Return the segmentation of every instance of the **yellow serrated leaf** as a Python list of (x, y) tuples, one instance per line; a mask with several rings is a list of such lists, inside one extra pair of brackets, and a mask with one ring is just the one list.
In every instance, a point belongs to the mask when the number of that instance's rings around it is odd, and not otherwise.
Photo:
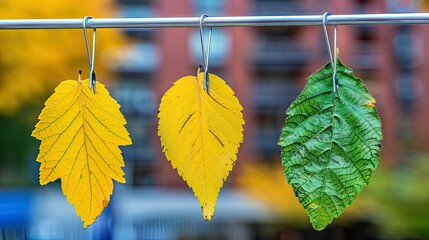
[(118, 144), (122, 146), (131, 144), (131, 140), (125, 127), (126, 121), (119, 110), (120, 106), (109, 94), (102, 83), (97, 82), (97, 94), (88, 88), (89, 80), (70, 80), (62, 81), (53, 94), (46, 102), (44, 108), (39, 116), (39, 121), (32, 133), (33, 137), (41, 140), (40, 150), (37, 160), (40, 164), (40, 184), (44, 185), (61, 178), (62, 189), (69, 203), (74, 205), (77, 213), (84, 223), (85, 228), (94, 222), (108, 204), (113, 190), (112, 179), (125, 184), (124, 172), (122, 170), (124, 163)]
[(220, 78), (213, 74), (209, 74), (210, 84), (210, 96), (203, 88), (203, 72), (196, 76), (187, 76), (180, 79), (165, 93), (161, 100), (158, 117), (159, 117), (158, 134), (161, 139), (161, 144), (168, 160), (171, 161), (172, 166), (193, 190), (200, 203), (205, 221), (209, 221), (213, 216), (218, 193), (234, 164), (239, 146), (243, 139), (243, 128), (244, 122), (242, 112), (242, 107), (231, 88)]

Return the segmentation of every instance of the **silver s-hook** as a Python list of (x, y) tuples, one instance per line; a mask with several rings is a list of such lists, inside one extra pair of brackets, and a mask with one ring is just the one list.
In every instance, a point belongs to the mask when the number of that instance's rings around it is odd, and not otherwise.
[(88, 24), (88, 20), (93, 18), (90, 16), (86, 16), (83, 20), (83, 27), (84, 37), (86, 48), (87, 54), (90, 70), (90, 84), (89, 88), (91, 89), (92, 88), (94, 93), (96, 93), (96, 76), (94, 70), (95, 60), (96, 32), (96, 28), (93, 28), (92, 50), (92, 54), (90, 58), (90, 53), (86, 28)]
[(211, 43), (212, 27), (209, 28), (208, 41), (207, 46), (207, 50), (204, 43), (203, 28), (204, 20), (207, 16), (206, 14), (202, 14), (200, 18), (199, 24), (200, 36), (202, 53), (203, 63), (204, 72), (204, 76), (203, 81), (204, 79), (204, 88), (207, 92), (209, 95), (209, 74), (208, 76), (209, 63), (210, 51)]
[(337, 57), (336, 53), (337, 45), (337, 31), (337, 27), (338, 26), (334, 25), (334, 52), (332, 52), (330, 45), (330, 43), (326, 25), (327, 23), (327, 17), (332, 14), (328, 12), (325, 12), (323, 16), (322, 22), (324, 33), (326, 43), (329, 53), (331, 66), (333, 70), (332, 83), (333, 81), (333, 91), (336, 92), (338, 91), (338, 87), (337, 68)]

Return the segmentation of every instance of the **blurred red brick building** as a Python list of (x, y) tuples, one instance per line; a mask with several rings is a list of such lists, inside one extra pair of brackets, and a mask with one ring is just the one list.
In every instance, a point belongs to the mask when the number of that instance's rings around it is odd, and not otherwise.
[[(292, 101), (296, 98), (306, 82), (306, 78), (326, 63), (329, 59), (321, 26), (302, 26), (298, 27), (248, 27), (214, 28), (209, 71), (223, 77), (234, 90), (244, 108), (245, 126), (245, 139), (240, 149), (235, 172), (240, 171), (240, 165), (247, 161), (263, 161), (280, 164), (279, 148), (276, 143), (286, 117), (284, 113)], [(429, 150), (429, 129), (426, 125), (429, 120), (429, 112), (424, 105), (429, 99), (425, 76), (429, 74), (429, 61), (425, 58), (429, 50), (425, 43), (429, 37), (429, 27), (425, 25), (402, 26), (398, 25), (361, 25), (357, 26), (338, 26), (338, 44), (341, 60), (353, 70), (363, 81), (375, 98), (382, 119), (384, 136), (381, 163), (393, 166), (415, 152)], [(123, 109), (129, 123), (128, 127), (134, 140), (134, 150), (125, 150), (126, 158), (132, 161), (133, 185), (160, 185), (173, 186), (183, 184), (161, 151), (156, 131), (157, 120), (156, 116), (159, 100), (172, 83), (183, 76), (195, 74), (197, 66), (201, 63), (201, 53), (198, 29), (184, 28), (166, 28), (146, 30), (126, 30), (128, 35), (141, 43), (131, 46), (138, 54), (135, 66), (118, 66), (122, 78), (119, 82), (119, 102), (135, 101), (135, 109)], [(394, 1), (336, 0), (331, 1), (295, 0), (282, 1), (278, 0), (208, 0), (144, 1), (118, 0), (122, 7), (123, 17), (164, 17), (199, 16), (204, 13), (210, 16), (277, 15), (293, 15), (322, 14), (326, 11), (336, 14), (351, 14), (405, 12), (420, 11), (416, 1)]]

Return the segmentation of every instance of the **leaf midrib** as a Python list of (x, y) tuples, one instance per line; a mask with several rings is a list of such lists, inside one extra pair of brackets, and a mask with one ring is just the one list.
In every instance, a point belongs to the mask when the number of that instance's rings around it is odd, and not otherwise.
[(199, 121), (200, 139), (202, 150), (203, 148), (202, 157), (203, 173), (204, 185), (205, 189), (204, 190), (204, 200), (207, 201), (207, 179), (205, 159), (205, 151), (203, 137), (202, 117), (203, 116), (202, 105), (202, 101), (201, 84), (200, 86), (198, 75), (197, 76), (195, 82), (198, 95), (198, 103), (199, 117)]
[[(332, 153), (334, 138), (335, 118), (335, 113), (336, 97), (335, 93), (337, 93), (339, 98), (339, 92), (332, 92), (333, 99), (332, 102), (331, 121), (331, 125), (330, 123), (331, 129), (331, 134), (330, 147), (328, 155), (328, 158), (323, 170), (324, 174), (321, 190), (322, 192), (318, 198), (319, 201), (323, 200), (322, 199), (323, 193), (330, 197), (330, 196), (326, 191), (326, 178), (328, 170), (326, 167), (331, 163), (332, 157)], [(330, 217), (334, 217), (333, 216), (326, 211), (327, 215), (329, 215)]]
[[(78, 87), (79, 85), (79, 99), (80, 99), (79, 103), (80, 111), (82, 119), (82, 126), (84, 138), (84, 143), (85, 149), (86, 155), (85, 153), (87, 170), (88, 171), (89, 185), (90, 196), (89, 201), (89, 208), (87, 220), (93, 220), (90, 218), (92, 211), (92, 199), (93, 193), (92, 189), (91, 170), (88, 157), (89, 155), (87, 144), (88, 138), (86, 134), (84, 133), (86, 132), (85, 127), (85, 118), (84, 109), (86, 108), (84, 103), (83, 103), (85, 99), (82, 99), (83, 91), (82, 86), (82, 82), (79, 82)], [(91, 142), (90, 139), (89, 142)]]

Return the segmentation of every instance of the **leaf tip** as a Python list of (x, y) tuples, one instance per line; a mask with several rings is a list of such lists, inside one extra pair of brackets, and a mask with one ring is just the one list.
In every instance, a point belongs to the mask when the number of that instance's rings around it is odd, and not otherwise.
[(109, 204), (109, 200), (104, 199), (102, 202), (104, 208), (106, 208)]
[(315, 230), (320, 231), (324, 230), (326, 228), (327, 224), (323, 222), (321, 222), (315, 221), (317, 222), (312, 222), (312, 225)]
[(42, 186), (47, 185), (48, 182), (41, 179), (39, 179), (39, 184)]
[(310, 217), (310, 221), (312, 225), (315, 230), (320, 231), (326, 228), (327, 225), (332, 222), (333, 219), (330, 216), (328, 212), (326, 212), (326, 209), (320, 205), (314, 202), (313, 202), (309, 204), (307, 209), (309, 217)]
[(83, 228), (85, 229), (93, 223), (94, 223), (96, 219), (94, 219), (90, 221), (84, 221), (84, 225)]
[(215, 206), (215, 202), (214, 204), (206, 203), (202, 205), (201, 204), (201, 209), (204, 220), (204, 221), (209, 222), (212, 218), (214, 214)]
[(366, 106), (371, 108), (375, 108), (375, 101), (376, 100), (372, 99), (365, 104)]
[(204, 216), (204, 221), (206, 222), (210, 222), (210, 221), (212, 217), (213, 216)]

